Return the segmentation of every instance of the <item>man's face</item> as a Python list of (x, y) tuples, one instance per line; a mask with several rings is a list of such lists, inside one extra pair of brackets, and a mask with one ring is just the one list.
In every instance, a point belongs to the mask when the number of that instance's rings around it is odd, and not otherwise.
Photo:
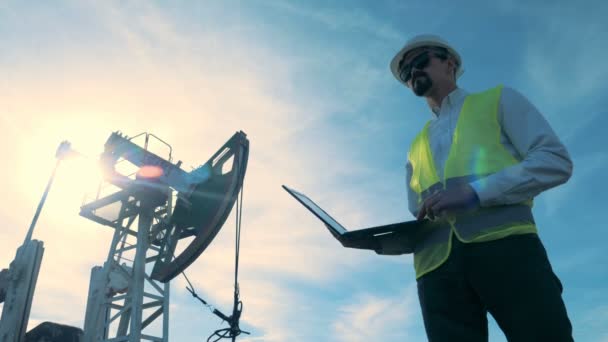
[(438, 82), (443, 82), (450, 81), (450, 69), (447, 56), (429, 47), (423, 47), (410, 51), (404, 58), (401, 69), (401, 76), (402, 80), (406, 79), (406, 83), (413, 91), (418, 96), (425, 96), (430, 93), (434, 85)]

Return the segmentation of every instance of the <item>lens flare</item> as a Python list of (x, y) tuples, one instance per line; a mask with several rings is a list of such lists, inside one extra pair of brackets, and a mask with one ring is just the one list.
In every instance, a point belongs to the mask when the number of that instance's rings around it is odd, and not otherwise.
[(150, 179), (154, 178), (158, 178), (162, 176), (163, 175), (163, 171), (161, 167), (150, 165), (144, 165), (139, 169), (137, 173), (138, 177)]

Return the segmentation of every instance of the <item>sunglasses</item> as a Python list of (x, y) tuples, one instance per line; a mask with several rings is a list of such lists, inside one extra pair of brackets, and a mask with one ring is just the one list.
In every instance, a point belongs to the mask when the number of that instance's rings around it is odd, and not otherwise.
[(426, 68), (429, 64), (432, 57), (436, 57), (444, 61), (447, 57), (447, 55), (441, 53), (437, 53), (430, 51), (425, 51), (420, 54), (414, 58), (411, 62), (401, 67), (399, 75), (400, 79), (406, 84), (411, 78), (411, 72), (413, 68), (420, 70)]

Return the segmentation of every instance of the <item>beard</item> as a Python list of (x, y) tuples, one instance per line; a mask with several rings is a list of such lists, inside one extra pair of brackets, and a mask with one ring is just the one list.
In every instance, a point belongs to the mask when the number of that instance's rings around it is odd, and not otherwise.
[(423, 74), (416, 76), (412, 85), (413, 92), (418, 96), (424, 96), (432, 86), (433, 84), (432, 80), (425, 74)]

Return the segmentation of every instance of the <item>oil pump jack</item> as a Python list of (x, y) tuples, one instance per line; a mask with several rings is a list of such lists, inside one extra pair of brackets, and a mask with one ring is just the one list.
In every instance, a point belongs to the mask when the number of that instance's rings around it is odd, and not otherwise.
[[(172, 147), (153, 135), (146, 133), (130, 138), (115, 131), (108, 139), (100, 159), (107, 182), (118, 190), (108, 195), (97, 198), (81, 207), (80, 215), (115, 230), (105, 264), (92, 268), (84, 327), (84, 341), (168, 341), (169, 295), (169, 282), (184, 271), (210, 244), (223, 225), (237, 201), (237, 222), (240, 222), (240, 212), (237, 200), (242, 187), (248, 159), (249, 143), (244, 132), (235, 133), (205, 164), (189, 172), (181, 170), (181, 162), (172, 163)], [(235, 277), (234, 313), (230, 316), (213, 311), (230, 324), (228, 336), (234, 338), (241, 332), (238, 326), (241, 302), (238, 298), (238, 284)], [(169, 151), (168, 158), (164, 159), (148, 150), (148, 143), (154, 138), (166, 145)], [(138, 170), (133, 174), (125, 174), (118, 169), (123, 163), (129, 163)], [(134, 140), (143, 137), (145, 142), (143, 146), (137, 145)], [(153, 335), (148, 328), (156, 325), (158, 332)], [(236, 225), (240, 232), (240, 223)]]
[[(242, 203), (242, 187), (248, 159), (249, 143), (244, 132), (240, 131), (234, 134), (206, 163), (190, 172), (181, 170), (181, 162), (172, 163), (172, 147), (151, 133), (144, 133), (130, 138), (115, 131), (108, 139), (99, 161), (105, 173), (106, 187), (117, 190), (102, 197), (101, 186), (94, 201), (81, 206), (80, 215), (115, 230), (105, 264), (92, 268), (84, 325), (84, 341), (168, 341), (169, 297), (169, 282), (184, 271), (207, 248), (221, 228), (236, 202), (237, 234), (235, 272), (235, 295), (232, 315), (226, 315), (216, 309), (211, 310), (229, 324), (230, 328), (217, 330), (211, 337), (234, 339), (243, 332), (238, 326), (243, 303), (239, 300), (238, 281), (238, 252)], [(4, 302), (0, 322), (0, 342), (24, 342), (34, 293), (44, 251), (43, 242), (32, 238), (33, 232), (60, 163), (66, 157), (77, 154), (65, 140), (56, 151), (57, 162), (39, 204), (25, 239), (9, 269), (0, 270), (0, 303)], [(164, 159), (148, 150), (148, 144), (153, 138), (168, 146), (168, 159)], [(162, 316), (160, 333), (153, 335), (145, 329), (158, 324), (157, 319)], [(118, 168), (127, 163), (138, 171), (126, 174)], [(192, 295), (208, 306), (206, 302), (196, 295), (190, 281), (186, 278)], [(144, 146), (136, 144), (134, 139), (144, 137)]]

